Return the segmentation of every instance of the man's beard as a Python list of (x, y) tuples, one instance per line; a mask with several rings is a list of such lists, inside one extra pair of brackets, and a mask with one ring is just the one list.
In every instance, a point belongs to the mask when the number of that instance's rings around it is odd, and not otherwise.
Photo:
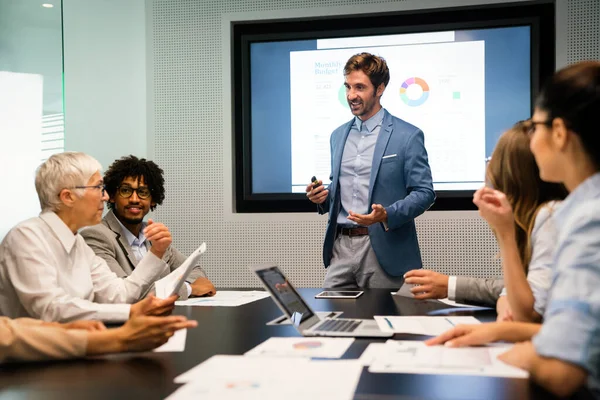
[(133, 225), (141, 223), (143, 221), (143, 217), (135, 218), (131, 218), (121, 217), (121, 218), (124, 223)]

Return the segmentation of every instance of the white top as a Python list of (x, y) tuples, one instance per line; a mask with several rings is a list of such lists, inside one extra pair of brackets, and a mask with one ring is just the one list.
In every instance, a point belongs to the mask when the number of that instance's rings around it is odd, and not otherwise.
[(0, 245), (0, 314), (11, 318), (26, 317), (38, 318), (47, 321), (70, 321), (80, 319), (95, 319), (108, 322), (118, 322), (128, 320), (130, 311), (130, 303), (135, 302), (152, 283), (168, 269), (167, 264), (152, 254), (152, 261), (144, 268), (136, 268), (132, 274), (125, 279), (118, 278), (109, 268), (105, 261), (96, 255), (79, 234), (74, 235), (64, 222), (53, 212), (44, 212), (38, 217), (32, 218), (17, 225), (8, 233)]
[[(558, 235), (558, 231), (555, 223), (552, 217), (553, 211), (558, 209), (560, 202), (554, 201), (541, 208), (536, 217), (531, 237), (532, 254), (528, 269), (527, 280), (531, 288), (534, 299), (534, 311), (543, 316), (547, 305), (548, 294), (552, 281), (553, 267), (552, 269), (554, 251), (557, 245)], [(501, 296), (506, 295), (506, 287), (501, 291)]]
[(448, 289), (447, 293), (448, 299), (452, 300), (456, 300), (456, 292), (457, 276), (449, 276), (448, 283)]
[(600, 213), (600, 173), (596, 173), (574, 189), (555, 213), (553, 217), (560, 229), (558, 239), (553, 256), (553, 279), (548, 301), (548, 305), (541, 329), (533, 339), (533, 344), (540, 357), (555, 358), (583, 368), (588, 374), (588, 385), (591, 390), (591, 397), (600, 399), (600, 289)]

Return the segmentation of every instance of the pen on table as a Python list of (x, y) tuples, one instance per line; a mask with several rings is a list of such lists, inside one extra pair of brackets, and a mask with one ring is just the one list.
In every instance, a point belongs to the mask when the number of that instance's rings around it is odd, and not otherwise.
[(448, 318), (446, 318), (444, 319), (448, 322), (454, 327), (456, 325)]
[(325, 317), (328, 318), (334, 318), (336, 316), (336, 312), (331, 312)]
[(384, 317), (384, 319), (387, 323), (390, 328), (393, 329), (394, 329), (393, 325), (390, 320), (386, 317)]

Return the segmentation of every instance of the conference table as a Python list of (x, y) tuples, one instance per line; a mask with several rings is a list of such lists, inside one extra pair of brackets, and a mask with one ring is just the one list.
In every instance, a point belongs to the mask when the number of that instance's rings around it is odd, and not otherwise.
[[(291, 325), (265, 325), (282, 314), (270, 297), (238, 307), (217, 307), (177, 306), (174, 313), (198, 321), (198, 327), (188, 331), (185, 351), (169, 353), (132, 353), (98, 357), (81, 360), (22, 364), (6, 364), (0, 367), (0, 399), (141, 399), (148, 400), (165, 398), (180, 386), (172, 381), (175, 377), (217, 354), (241, 355), (271, 337), (301, 336)], [(553, 397), (534, 383), (524, 379), (450, 375), (371, 374), (365, 366), (355, 392), (355, 399), (545, 399)], [(343, 311), (342, 317), (371, 318), (375, 315), (421, 315), (432, 309), (449, 307), (436, 302), (423, 302), (391, 295), (387, 289), (370, 289), (357, 299), (314, 299), (315, 295), (323, 289), (298, 289), (314, 311)], [(370, 342), (383, 342), (387, 339), (356, 339), (342, 358), (347, 359), (358, 358)], [(478, 311), (471, 314), (483, 322), (495, 320), (495, 311)], [(393, 339), (404, 340), (423, 340), (421, 336), (396, 334)], [(586, 391), (579, 392), (577, 398), (591, 398)]]

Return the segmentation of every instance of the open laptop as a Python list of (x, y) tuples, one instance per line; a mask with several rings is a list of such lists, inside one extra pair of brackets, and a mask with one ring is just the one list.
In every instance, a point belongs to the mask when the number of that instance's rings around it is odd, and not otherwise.
[(320, 319), (304, 300), (277, 266), (272, 263), (250, 267), (257, 275), (277, 305), (290, 320), (295, 328), (304, 336), (360, 337), (391, 337), (393, 333), (381, 332), (375, 320), (336, 318), (328, 318)]

